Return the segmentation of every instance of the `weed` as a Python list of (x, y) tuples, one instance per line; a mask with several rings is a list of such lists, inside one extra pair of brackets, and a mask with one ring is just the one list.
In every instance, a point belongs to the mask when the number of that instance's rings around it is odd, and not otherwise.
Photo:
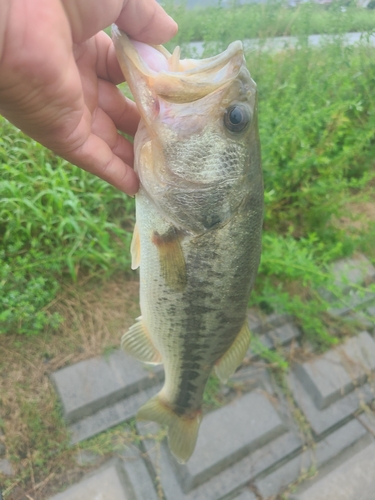
[(336, 1), (329, 5), (320, 5), (311, 2), (301, 3), (295, 8), (288, 7), (283, 1), (279, 0), (255, 4), (240, 5), (240, 2), (233, 2), (231, 8), (225, 8), (220, 4), (216, 7), (200, 8), (191, 10), (187, 10), (182, 2), (167, 1), (162, 3), (170, 15), (175, 18), (179, 25), (179, 31), (176, 37), (168, 45), (169, 49), (178, 44), (184, 46), (187, 42), (200, 41), (210, 42), (220, 40), (222, 48), (235, 39), (262, 38), (281, 36), (293, 36), (317, 34), (340, 34), (350, 32), (372, 32), (375, 25), (375, 12), (371, 10), (361, 9), (347, 2)]
[[(344, 299), (333, 283), (329, 267), (331, 261), (361, 250), (375, 261), (374, 172), (373, 154), (375, 139), (375, 99), (372, 91), (375, 78), (375, 53), (364, 44), (347, 48), (339, 34), (345, 31), (372, 29), (375, 13), (348, 6), (344, 13), (338, 3), (329, 7), (308, 4), (292, 9), (265, 4), (191, 12), (175, 7), (171, 11), (180, 23), (179, 37), (172, 44), (200, 39), (208, 43), (220, 39), (222, 47), (234, 39), (283, 34), (335, 33), (338, 37), (319, 48), (309, 48), (303, 35), (295, 49), (278, 53), (252, 52), (247, 55), (250, 70), (258, 85), (260, 134), (263, 151), (266, 209), (262, 261), (252, 302), (267, 311), (287, 311), (295, 316), (311, 341), (321, 349), (339, 341), (339, 333), (328, 323), (326, 312), (331, 305), (320, 292), (326, 288), (339, 300)], [(56, 157), (0, 118), (0, 331), (2, 354), (0, 368), (2, 426), (5, 430), (8, 451), (17, 471), (16, 478), (7, 480), (5, 491), (11, 496), (18, 486), (39, 499), (57, 490), (46, 482), (51, 477), (65, 485), (79, 478), (72, 470), (72, 451), (68, 449), (66, 432), (46, 375), (69, 363), (108, 351), (119, 341), (121, 330), (130, 325), (137, 308), (133, 301), (124, 302), (124, 273), (129, 267), (129, 246), (134, 219), (134, 202), (104, 182)], [(289, 365), (281, 354), (266, 350), (255, 342), (254, 348), (283, 374)], [(205, 396), (205, 404), (211, 408), (220, 404), (218, 380), (211, 377)], [(112, 438), (110, 433), (83, 446), (106, 453), (112, 451)], [(122, 277), (109, 292), (102, 289), (104, 278), (114, 273)], [(74, 288), (83, 278), (87, 280), (84, 298)], [(127, 283), (132, 287), (132, 297), (137, 291), (137, 283)], [(134, 437), (130, 426), (127, 437)]]
[(18, 333), (30, 335), (40, 332), (45, 326), (56, 327), (59, 323), (59, 317), (48, 313), (44, 308), (54, 297), (59, 287), (58, 281), (67, 276), (76, 281), (81, 269), (93, 272), (101, 270), (109, 274), (119, 270), (128, 269), (130, 233), (134, 217), (133, 200), (104, 182), (56, 157), (34, 141), (25, 137), (0, 116), (0, 239), (0, 333)]

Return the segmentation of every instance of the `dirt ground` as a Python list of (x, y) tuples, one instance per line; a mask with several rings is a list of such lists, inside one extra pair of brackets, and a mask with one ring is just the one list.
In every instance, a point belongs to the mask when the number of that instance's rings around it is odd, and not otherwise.
[[(6, 447), (6, 457), (11, 461), (15, 476), (8, 478), (0, 475), (0, 486), (5, 500), (43, 500), (61, 488), (76, 481), (88, 471), (88, 467), (79, 467), (74, 459), (80, 446), (70, 447), (67, 433), (62, 420), (56, 395), (49, 378), (52, 372), (67, 365), (108, 352), (119, 347), (121, 336), (139, 314), (138, 298), (139, 286), (137, 279), (122, 275), (103, 283), (86, 277), (76, 284), (65, 288), (49, 308), (60, 313), (65, 320), (56, 332), (49, 332), (34, 337), (0, 336), (0, 426), (5, 434), (0, 439)], [(104, 461), (110, 448), (107, 443), (102, 446), (95, 444)]]

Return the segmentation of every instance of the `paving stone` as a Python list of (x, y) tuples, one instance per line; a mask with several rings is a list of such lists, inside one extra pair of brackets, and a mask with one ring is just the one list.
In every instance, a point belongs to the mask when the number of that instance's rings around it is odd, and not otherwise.
[(262, 330), (263, 318), (256, 309), (249, 309), (247, 315), (249, 327), (251, 332), (254, 333), (258, 333)]
[(372, 412), (366, 412), (357, 416), (357, 420), (362, 424), (371, 435), (375, 437), (375, 414)]
[(83, 466), (92, 465), (96, 463), (100, 460), (100, 455), (97, 454), (88, 450), (79, 450), (75, 457), (75, 460), (78, 465)]
[(328, 313), (335, 317), (339, 317), (344, 316), (356, 309), (365, 309), (372, 306), (375, 301), (375, 293), (368, 291), (363, 292), (355, 290), (349, 290), (345, 297), (344, 305), (336, 306), (329, 309)]
[(318, 469), (337, 457), (344, 451), (362, 439), (369, 438), (369, 435), (364, 427), (355, 420), (353, 420), (334, 432), (318, 443), (314, 449), (310, 449), (300, 454), (265, 477), (255, 481), (255, 486), (264, 499), (276, 495), (287, 487), (291, 483), (295, 482), (304, 473), (308, 472), (313, 465)]
[(282, 326), (287, 323), (293, 322), (293, 317), (289, 314), (284, 313), (280, 314), (275, 313), (268, 315), (264, 315), (260, 314), (258, 310), (254, 309), (250, 309), (248, 312), (249, 328), (252, 333), (265, 333), (272, 329)]
[(367, 258), (361, 254), (357, 256), (340, 260), (333, 264), (332, 269), (335, 279), (335, 284), (346, 290), (350, 289), (351, 284), (363, 284), (375, 280), (375, 268)]
[(250, 452), (260, 447), (286, 431), (286, 427), (269, 401), (263, 394), (253, 391), (209, 414), (203, 419), (195, 452), (187, 464), (178, 468), (179, 475), (183, 490), (187, 492), (206, 481), (211, 477), (221, 472), (228, 466), (240, 460)]
[(297, 326), (292, 323), (287, 323), (287, 324), (271, 330), (268, 332), (267, 336), (272, 347), (276, 347), (290, 343), (300, 337), (301, 333)]
[[(155, 472), (159, 476), (167, 500), (183, 499), (200, 500), (219, 500), (236, 491), (247, 484), (258, 474), (300, 448), (302, 443), (299, 437), (288, 429), (265, 395), (253, 391), (243, 396), (232, 403), (205, 416), (202, 423), (195, 452), (186, 465), (179, 465), (170, 454), (165, 445), (149, 440), (144, 441)], [(157, 431), (158, 425), (138, 423), (138, 429), (144, 434)]]
[(325, 476), (319, 479), (305, 490), (292, 496), (292, 500), (374, 500), (375, 492), (375, 443), (372, 443), (363, 450), (356, 454), (348, 460)]
[(330, 292), (326, 290), (321, 291), (322, 296), (333, 304), (332, 308), (329, 311), (330, 314), (337, 317), (348, 315), (353, 309), (363, 309), (375, 302), (375, 294), (370, 291), (363, 293), (353, 288), (353, 284), (367, 285), (375, 280), (375, 268), (367, 258), (361, 254), (355, 257), (347, 259), (343, 259), (333, 264), (332, 269), (335, 279), (335, 285), (339, 287), (345, 295), (344, 304), (339, 304), (335, 296)]
[(92, 414), (105, 407), (113, 404), (140, 391), (156, 384), (163, 377), (163, 371), (161, 367), (156, 368), (156, 373), (146, 370), (142, 364), (121, 351), (115, 351), (107, 357), (102, 357), (86, 360), (60, 370), (52, 374), (52, 378), (63, 405), (64, 417), (67, 423), (72, 423)]
[(136, 500), (159, 500), (159, 497), (157, 493), (152, 479), (147, 468), (141, 452), (136, 447), (132, 446), (125, 449), (120, 456), (122, 460), (121, 462), (123, 468), (135, 494)]
[[(291, 323), (287, 323), (281, 326), (274, 327), (267, 332), (260, 334), (257, 338), (264, 346), (270, 349), (277, 347), (282, 346), (289, 344), (300, 337), (301, 333), (295, 324)], [(250, 344), (250, 348), (246, 356), (246, 359), (253, 360), (259, 356), (253, 349)], [(284, 315), (288, 317), (290, 315)]]
[(342, 365), (340, 361), (340, 354), (333, 350), (328, 352), (323, 356), (307, 362), (301, 365), (296, 365), (294, 370), (301, 383), (311, 396), (317, 408), (321, 409), (325, 408), (342, 397), (342, 390), (345, 394), (353, 390), (353, 384), (351, 378)]
[(8, 459), (0, 459), (0, 474), (2, 474), (6, 476), (12, 476), (14, 475), (14, 471), (12, 466)]
[(256, 496), (249, 490), (244, 490), (246, 491), (242, 491), (239, 495), (234, 497), (233, 500), (256, 500)]
[(114, 426), (134, 418), (139, 408), (162, 388), (160, 384), (135, 394), (111, 406), (106, 407), (87, 417), (70, 425), (69, 430), (71, 434), (71, 443), (75, 444), (84, 440), (92, 437)]
[(353, 323), (357, 326), (359, 324), (360, 324), (362, 328), (366, 329), (368, 332), (372, 332), (375, 326), (375, 317), (369, 314), (370, 313), (366, 310), (364, 311), (353, 311), (346, 315), (345, 317), (345, 321)]
[(269, 380), (269, 376), (267, 370), (262, 366), (254, 366), (252, 363), (251, 365), (243, 366), (232, 375), (230, 381), (236, 383), (240, 383), (241, 387), (245, 387), (249, 391), (259, 387), (264, 387)]
[(330, 351), (319, 357), (305, 363), (296, 365), (295, 372), (303, 386), (313, 399), (318, 409), (322, 410), (340, 399), (345, 395), (352, 391), (354, 387), (364, 383), (367, 377), (368, 373), (375, 370), (375, 342), (367, 332), (362, 332), (361, 334), (348, 340), (342, 345)]
[[(154, 470), (159, 476), (161, 484), (167, 500), (223, 500), (229, 498), (230, 494), (245, 486), (258, 475), (295, 452), (301, 448), (302, 442), (293, 432), (287, 432), (244, 458), (238, 462), (226, 468), (219, 474), (188, 493), (183, 491), (175, 471), (176, 464), (172, 460), (165, 444), (156, 443), (152, 441), (145, 441)], [(158, 429), (150, 424), (148, 431)]]
[(327, 431), (334, 426), (338, 425), (356, 412), (361, 407), (362, 403), (368, 403), (374, 399), (374, 388), (367, 382), (359, 388), (354, 389), (353, 391), (332, 404), (323, 410), (319, 410), (316, 406), (311, 396), (302, 385), (298, 377), (295, 373), (291, 372), (287, 377), (288, 383), (293, 395), (294, 399), (303, 412), (316, 436), (318, 436)]
[(119, 473), (117, 465), (111, 465), (100, 471), (95, 472), (94, 475), (85, 478), (77, 484), (69, 488), (65, 491), (54, 496), (49, 500), (134, 500), (133, 492), (127, 491), (124, 482)]

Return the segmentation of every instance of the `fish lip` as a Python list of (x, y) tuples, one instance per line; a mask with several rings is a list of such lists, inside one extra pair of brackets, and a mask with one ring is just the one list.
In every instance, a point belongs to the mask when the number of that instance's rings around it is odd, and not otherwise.
[[(126, 57), (140, 72), (146, 76), (155, 76), (157, 73), (147, 66), (144, 62), (139, 55), (137, 51), (131, 42), (127, 34), (116, 25), (112, 24), (111, 28), (112, 32), (112, 38), (116, 51), (117, 56), (121, 50)], [(161, 52), (166, 58), (172, 55), (163, 46), (157, 45), (150, 45)], [(122, 66), (120, 59), (120, 64), (122, 68)]]
[[(244, 58), (244, 52), (242, 42), (238, 41), (232, 42), (225, 51), (213, 57), (199, 60), (196, 60), (196, 65), (192, 68), (177, 72), (164, 70), (156, 71), (150, 68), (143, 60), (131, 42), (130, 38), (120, 29), (116, 25), (112, 25), (112, 36), (119, 62), (127, 80), (131, 80), (128, 73), (130, 69), (125, 67), (129, 62), (138, 73), (147, 79), (149, 85), (154, 86), (156, 94), (168, 97), (158, 88), (163, 85), (158, 85), (158, 81), (166, 77), (181, 81), (185, 84), (197, 84), (197, 80), (201, 78), (200, 85), (200, 92), (197, 98), (202, 97), (202, 88), (207, 83), (207, 94), (234, 80), (239, 74)], [(216, 74), (235, 58), (236, 61), (228, 74), (222, 75), (221, 79), (215, 79), (212, 75)], [(157, 50), (167, 59), (173, 55), (161, 45), (150, 45)], [(206, 79), (201, 77), (206, 74)], [(124, 58), (126, 62), (122, 61)]]

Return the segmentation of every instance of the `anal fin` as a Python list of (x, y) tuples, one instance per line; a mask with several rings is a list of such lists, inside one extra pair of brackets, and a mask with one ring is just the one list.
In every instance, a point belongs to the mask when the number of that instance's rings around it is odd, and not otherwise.
[(137, 420), (151, 420), (168, 427), (168, 443), (171, 451), (179, 463), (186, 463), (193, 453), (197, 440), (199, 428), (202, 418), (201, 411), (196, 411), (190, 415), (179, 415), (170, 407), (163, 400), (159, 393), (148, 401), (147, 403), (140, 408), (136, 416)]
[(161, 355), (154, 345), (142, 320), (142, 317), (138, 317), (136, 321), (123, 336), (121, 342), (121, 347), (130, 355), (142, 362), (150, 364), (160, 364), (162, 361)]
[(250, 343), (251, 334), (248, 325), (246, 321), (233, 343), (225, 353), (218, 361), (215, 366), (215, 371), (220, 380), (225, 383), (241, 363), (246, 353)]

